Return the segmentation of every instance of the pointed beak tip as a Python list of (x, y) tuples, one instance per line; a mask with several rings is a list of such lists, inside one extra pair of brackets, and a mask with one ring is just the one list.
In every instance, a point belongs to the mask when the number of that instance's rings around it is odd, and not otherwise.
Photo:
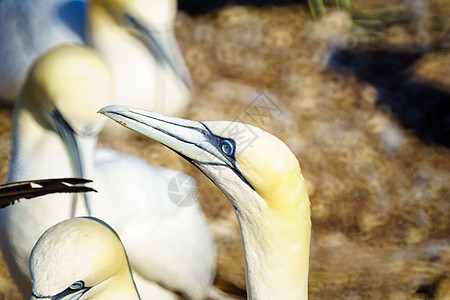
[(128, 111), (125, 106), (117, 105), (110, 105), (100, 109), (97, 113), (99, 113), (106, 116), (110, 118), (113, 118), (110, 116), (112, 116), (119, 113), (124, 113)]
[(104, 115), (106, 115), (115, 111), (115, 105), (109, 105), (104, 107), (97, 111), (99, 112), (96, 112)]

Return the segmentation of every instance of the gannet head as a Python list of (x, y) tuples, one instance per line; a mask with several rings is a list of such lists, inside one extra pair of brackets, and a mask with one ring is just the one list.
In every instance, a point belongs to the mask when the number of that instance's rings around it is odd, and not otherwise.
[[(173, 29), (173, 24), (177, 9), (177, 1), (172, 0), (90, 0), (89, 19), (89, 25), (92, 36), (92, 29), (99, 29), (100, 26), (105, 30), (118, 36), (134, 37), (145, 45), (155, 58), (157, 63), (163, 65), (168, 65), (182, 82), (188, 87), (192, 88), (192, 81), (188, 69), (184, 62), (174, 36)], [(95, 44), (96, 35), (90, 37), (91, 41)]]
[(240, 225), (245, 257), (248, 293), (250, 298), (291, 299), (307, 299), (311, 223), (310, 214), (310, 204), (306, 186), (297, 159), (284, 143), (267, 132), (249, 125), (231, 122), (196, 122), (167, 116), (123, 106), (110, 106), (103, 108), (100, 112), (123, 125), (158, 141), (170, 148), (195, 165), (215, 183), (227, 197), (234, 208)]
[[(81, 178), (92, 179), (93, 174), (93, 151), (95, 147), (97, 135), (103, 125), (103, 121), (95, 112), (100, 108), (113, 102), (114, 92), (113, 78), (107, 65), (94, 51), (86, 47), (78, 45), (65, 45), (53, 49), (37, 59), (30, 70), (18, 101), (17, 111), (19, 114), (23, 112), (31, 114), (36, 121), (41, 127), (57, 133), (66, 145), (72, 161), (76, 175)], [(89, 194), (84, 194), (88, 211), (90, 213)]]
[(56, 114), (63, 118), (76, 134), (83, 135), (90, 135), (97, 134), (101, 128), (102, 120), (94, 113), (104, 105), (112, 102), (114, 89), (112, 76), (108, 67), (100, 57), (92, 50), (83, 46), (74, 44), (61, 46), (53, 49), (37, 59), (29, 71), (22, 93), (22, 102), (27, 101), (26, 105), (32, 105), (43, 115), (43, 119), (47, 121), (53, 128)]
[(104, 108), (100, 112), (128, 128), (132, 129), (158, 141), (175, 151), (199, 168), (204, 173), (218, 186), (227, 197), (238, 212), (252, 212), (264, 210), (268, 207), (284, 214), (295, 213), (300, 209), (309, 217), (309, 201), (305, 184), (298, 161), (294, 155), (282, 141), (270, 134), (258, 128), (248, 125), (232, 122), (199, 122), (170, 117), (138, 109), (121, 106), (109, 106)]
[(32, 283), (32, 295), (30, 299), (88, 299), (93, 296), (111, 292), (119, 293), (123, 285), (127, 285), (130, 291), (137, 295), (124, 248), (117, 234), (106, 223), (94, 218), (73, 218), (59, 223), (47, 230), (40, 238), (32, 250), (29, 264)]

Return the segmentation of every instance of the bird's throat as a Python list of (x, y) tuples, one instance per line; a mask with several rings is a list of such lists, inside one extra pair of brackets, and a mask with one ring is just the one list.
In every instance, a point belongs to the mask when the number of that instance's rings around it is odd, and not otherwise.
[(284, 215), (269, 208), (261, 213), (242, 216), (238, 210), (237, 215), (240, 224), (243, 243), (247, 278), (247, 287), (249, 299), (307, 299), (308, 276), (309, 266), (310, 233), (311, 225), (308, 204), (308, 212), (303, 212), (299, 209), (298, 213), (293, 215)]

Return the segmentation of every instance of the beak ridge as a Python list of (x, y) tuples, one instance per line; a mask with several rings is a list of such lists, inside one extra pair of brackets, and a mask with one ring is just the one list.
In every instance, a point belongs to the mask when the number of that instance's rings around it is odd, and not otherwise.
[[(72, 161), (73, 167), (77, 177), (84, 178), (92, 180), (93, 172), (93, 159), (96, 141), (97, 139), (91, 136), (79, 136), (68, 123), (57, 109), (55, 109), (52, 114), (55, 124), (55, 129), (65, 143)], [(91, 215), (92, 197), (89, 193), (84, 193), (83, 196), (88, 214)], [(72, 205), (73, 209), (72, 214), (73, 216), (75, 212), (76, 202), (76, 198), (75, 196)]]

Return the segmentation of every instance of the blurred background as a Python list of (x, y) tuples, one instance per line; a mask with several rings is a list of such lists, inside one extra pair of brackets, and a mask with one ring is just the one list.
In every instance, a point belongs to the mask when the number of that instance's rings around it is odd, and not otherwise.
[[(227, 120), (248, 123), (262, 128), (283, 140), (298, 158), (308, 184), (312, 207), (313, 233), (311, 247), (309, 290), (310, 299), (450, 299), (450, 2), (446, 0), (405, 0), (383, 1), (368, 0), (304, 1), (194, 1), (181, 0), (175, 26), (177, 38), (195, 85), (190, 108), (185, 117), (196, 120)], [(224, 196), (208, 179), (180, 157), (145, 137), (131, 135), (122, 139), (100, 138), (101, 145), (142, 157), (152, 164), (181, 170), (197, 179), (201, 205), (207, 216), (216, 240), (219, 254), (216, 285), (240, 297), (245, 297), (245, 276), (239, 229), (233, 210)], [(0, 181), (5, 181), (9, 161), (12, 107), (2, 106), (0, 110)], [(0, 299), (20, 299), (2, 260), (0, 264)]]

